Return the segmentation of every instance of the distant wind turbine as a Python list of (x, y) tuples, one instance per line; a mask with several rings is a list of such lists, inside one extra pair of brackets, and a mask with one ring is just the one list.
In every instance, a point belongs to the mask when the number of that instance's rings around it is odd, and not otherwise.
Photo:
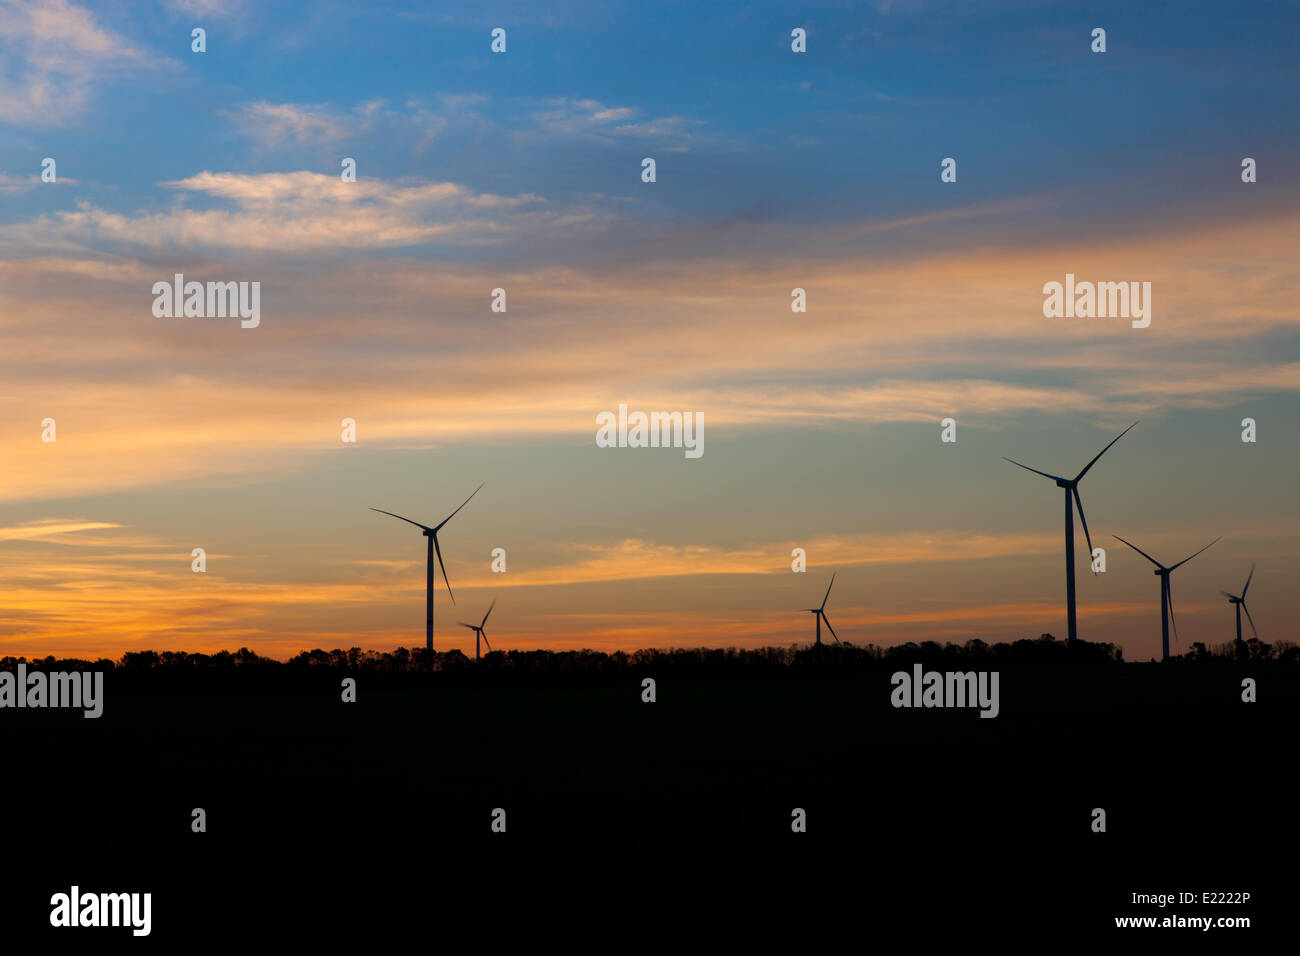
[[(1148, 554), (1116, 534), (1115, 537), (1146, 558), (1157, 567), (1153, 573), (1161, 577), (1162, 647), (1162, 660), (1167, 660), (1169, 656), (1169, 627), (1174, 618), (1170, 585), (1170, 574), (1176, 569), (1198, 555), (1222, 538), (1216, 539), (1198, 551), (1172, 566), (1166, 567)], [(1175, 637), (1177, 637), (1176, 622), (1173, 622)]]
[(834, 572), (833, 574), (825, 596), (821, 605), (819, 608), (810, 608), (805, 610), (815, 614), (816, 625), (816, 645), (821, 646), (821, 625), (824, 620), (827, 627), (837, 643), (841, 643), (834, 631), (824, 611), (835, 576)]
[(426, 643), (429, 656), (429, 666), (432, 667), (434, 614), (435, 566), (435, 555), (442, 572), (447, 589), (453, 604), (455, 603), (438, 543), (437, 534), (469, 501), (485, 483), (481, 483), (479, 487), (454, 511), (436, 526), (430, 527), (396, 514), (375, 508), (368, 509), (408, 522), (422, 529), (422, 533), (427, 539), (426, 592)]
[(1244, 609), (1256, 638), (1258, 638), (1258, 633), (1249, 612), (1245, 599), (1255, 568), (1253, 564), (1241, 596), (1233, 595), (1226, 591), (1220, 591), (1236, 608), (1236, 640), (1239, 645), (1242, 641), (1242, 635), (1241, 614)]
[(475, 632), (476, 640), (476, 661), (481, 658), (481, 654), (480, 641), (487, 644), (489, 652), (491, 649), (490, 644), (487, 640), (484, 628), (487, 620), (495, 605), (495, 599), (493, 601), (479, 626), (474, 625), (462, 622), (458, 622), (463, 626), (469, 628)]
[(1077, 504), (1087, 543), (1090, 566), (1093, 558), (1093, 551), (1087, 524), (1078, 490), (1078, 483), (1101, 457), (1121, 438), (1139, 422), (1134, 422), (1113, 440), (1072, 479), (1054, 475), (1034, 469), (1008, 458), (1004, 459), (1020, 467), (1053, 480), (1065, 491), (1065, 538), (1068, 642), (1075, 640), (1077, 635), (1076, 616), (1074, 535), (1073, 506)]

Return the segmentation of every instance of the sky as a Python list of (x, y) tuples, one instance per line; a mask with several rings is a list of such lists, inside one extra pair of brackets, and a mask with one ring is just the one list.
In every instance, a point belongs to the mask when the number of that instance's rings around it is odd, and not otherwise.
[[(474, 652), (469, 629), (496, 599), (488, 634), (494, 649), (787, 645), (812, 641), (812, 608), (837, 574), (826, 612), (841, 640), (881, 645), (1065, 635), (1062, 491), (1002, 458), (1070, 477), (1135, 420), (1079, 486), (1094, 546), (1106, 548), (1106, 573), (1089, 574), (1082, 526), (1076, 526), (1080, 638), (1117, 642), (1131, 660), (1160, 654), (1159, 585), (1147, 562), (1110, 536), (1120, 534), (1168, 565), (1223, 537), (1172, 577), (1179, 651), (1232, 638), (1235, 616), (1221, 589), (1237, 593), (1255, 564), (1248, 605), (1263, 640), (1292, 639), (1300, 598), (1300, 514), (1293, 491), (1300, 460), (1300, 135), (1294, 43), (1300, 9), (1290, 4), (902, 2), (800, 4), (69, 2), (0, 2), (0, 657), (247, 648), (279, 659), (313, 647), (413, 648), (424, 644), (424, 541), (417, 529), (367, 509), (376, 507), (434, 525), (486, 483), (439, 536), (454, 597), (437, 591), (435, 649)], [(596, 415), (619, 408), (702, 414), (705, 450), (597, 447)], [(187, 280), (260, 282), (261, 321), (155, 316), (153, 283)], [(1151, 282), (1151, 320), (1045, 317), (1043, 285), (1080, 280)], [(1242, 182), (1242, 158), (1256, 160), (1257, 182)], [(806, 30), (807, 52), (791, 51), (793, 28)], [(940, 181), (943, 159), (956, 159), (956, 182)], [(956, 442), (941, 442), (942, 419), (956, 420)], [(805, 289), (807, 312), (792, 312), (792, 289)], [(1243, 418), (1256, 420), (1257, 441), (1242, 442)], [(1106, 29), (1106, 52), (1091, 52), (1095, 27)]]

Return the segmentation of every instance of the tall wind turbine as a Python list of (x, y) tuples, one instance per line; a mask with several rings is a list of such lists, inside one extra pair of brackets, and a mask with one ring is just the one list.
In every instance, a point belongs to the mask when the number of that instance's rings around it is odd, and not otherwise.
[(1242, 632), (1241, 615), (1244, 608), (1256, 638), (1258, 638), (1257, 630), (1250, 615), (1245, 599), (1255, 568), (1253, 564), (1241, 596), (1233, 595), (1226, 591), (1220, 591), (1236, 608), (1236, 640), (1239, 645), (1242, 641)]
[(1077, 485), (1095, 463), (1125, 434), (1139, 423), (1134, 422), (1104, 448), (1072, 479), (1054, 475), (1034, 469), (1008, 458), (1004, 459), (1020, 467), (1055, 481), (1057, 486), (1065, 490), (1065, 539), (1068, 641), (1074, 641), (1077, 635), (1076, 616), (1074, 536), (1073, 506), (1077, 504), (1087, 543), (1090, 566), (1092, 561), (1092, 545)]
[(821, 646), (821, 625), (824, 620), (827, 627), (837, 643), (841, 643), (834, 631), (824, 611), (835, 576), (834, 572), (833, 574), (825, 596), (820, 607), (805, 609), (815, 615), (816, 627), (816, 645)]
[(491, 651), (490, 643), (487, 642), (484, 628), (487, 620), (495, 604), (494, 599), (480, 625), (477, 626), (462, 622), (458, 622), (463, 626), (469, 628), (475, 632), (476, 640), (476, 661), (481, 659), (481, 654), (480, 641), (488, 644), (489, 651)]
[[(1161, 577), (1162, 647), (1162, 660), (1167, 660), (1169, 656), (1169, 629), (1173, 616), (1172, 597), (1170, 587), (1170, 573), (1204, 551), (1222, 538), (1217, 538), (1209, 544), (1171, 567), (1166, 567), (1127, 540), (1115, 535), (1115, 537), (1146, 558), (1157, 567), (1153, 573)], [(1177, 638), (1176, 622), (1174, 622), (1174, 633)]]
[(432, 668), (434, 611), (435, 569), (435, 555), (442, 572), (449, 595), (454, 605), (454, 599), (446, 573), (437, 538), (437, 534), (468, 502), (483, 486), (484, 482), (454, 511), (438, 525), (431, 527), (393, 513), (374, 508), (368, 509), (397, 518), (421, 528), (423, 534), (427, 539), (426, 592), (426, 643), (429, 656), (429, 666)]

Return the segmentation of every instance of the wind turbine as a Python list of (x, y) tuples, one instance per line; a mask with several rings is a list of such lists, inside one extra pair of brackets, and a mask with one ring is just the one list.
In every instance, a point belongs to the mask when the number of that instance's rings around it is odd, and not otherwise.
[(1236, 608), (1236, 640), (1239, 645), (1242, 641), (1242, 635), (1241, 614), (1244, 609), (1256, 638), (1258, 634), (1245, 601), (1245, 597), (1255, 568), (1253, 564), (1241, 596), (1235, 596), (1226, 591), (1220, 591)]
[(487, 620), (495, 604), (494, 599), (480, 625), (477, 626), (462, 622), (458, 622), (463, 626), (469, 628), (475, 632), (476, 640), (476, 661), (481, 659), (481, 649), (479, 645), (480, 639), (483, 643), (487, 643), (489, 651), (491, 651), (490, 643), (487, 642), (484, 628)]
[[(1169, 629), (1173, 616), (1172, 597), (1170, 587), (1170, 574), (1181, 565), (1186, 563), (1222, 538), (1217, 538), (1209, 544), (1171, 567), (1166, 567), (1127, 540), (1115, 535), (1115, 537), (1146, 558), (1156, 566), (1154, 573), (1161, 577), (1162, 647), (1162, 660), (1167, 660), (1169, 656)], [(1176, 622), (1174, 622), (1175, 637), (1177, 637)]]
[(437, 534), (468, 502), (483, 486), (484, 482), (454, 511), (438, 525), (431, 527), (393, 513), (374, 508), (368, 509), (397, 518), (421, 528), (423, 534), (427, 539), (426, 594), (426, 641), (430, 668), (432, 667), (435, 575), (434, 571), (435, 554), (449, 594), (455, 604), (438, 543)]
[(1076, 615), (1073, 506), (1077, 504), (1088, 547), (1089, 562), (1091, 566), (1093, 554), (1090, 537), (1078, 489), (1078, 483), (1101, 457), (1138, 422), (1134, 422), (1113, 440), (1072, 479), (1054, 475), (1034, 469), (1008, 458), (1004, 459), (1020, 467), (1056, 481), (1057, 486), (1065, 490), (1065, 538), (1068, 641), (1074, 641), (1077, 635)]
[(841, 643), (834, 631), (824, 611), (835, 576), (834, 572), (833, 574), (825, 596), (821, 605), (819, 608), (811, 608), (806, 610), (814, 614), (816, 623), (816, 645), (821, 646), (821, 625), (823, 620), (837, 643)]

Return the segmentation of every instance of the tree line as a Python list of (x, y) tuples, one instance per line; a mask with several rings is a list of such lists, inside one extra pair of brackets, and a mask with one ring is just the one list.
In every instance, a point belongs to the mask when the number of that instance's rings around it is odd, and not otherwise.
[[(888, 646), (842, 644), (837, 645), (742, 648), (672, 648), (606, 652), (591, 650), (501, 650), (489, 652), (478, 663), (457, 649), (432, 654), (434, 672), (544, 672), (562, 674), (613, 674), (627, 671), (740, 673), (831, 670), (841, 672), (924, 664), (930, 667), (986, 669), (1002, 666), (1107, 665), (1123, 663), (1122, 649), (1111, 643), (1078, 640), (1071, 644), (1044, 633), (1038, 638), (991, 644), (976, 638), (962, 644), (928, 641)], [(248, 648), (210, 654), (175, 651), (127, 651), (116, 661), (104, 657), (97, 660), (11, 657), (0, 658), (0, 670), (13, 670), (18, 663), (48, 671), (95, 670), (135, 673), (237, 672), (267, 675), (327, 671), (386, 673), (429, 671), (429, 655), (425, 649), (400, 647), (388, 652), (356, 648), (304, 651), (285, 661), (260, 656)], [(1230, 641), (1211, 647), (1196, 641), (1185, 654), (1171, 658), (1173, 664), (1236, 661), (1300, 662), (1300, 645), (1284, 640), (1271, 645), (1254, 638), (1240, 643)]]

